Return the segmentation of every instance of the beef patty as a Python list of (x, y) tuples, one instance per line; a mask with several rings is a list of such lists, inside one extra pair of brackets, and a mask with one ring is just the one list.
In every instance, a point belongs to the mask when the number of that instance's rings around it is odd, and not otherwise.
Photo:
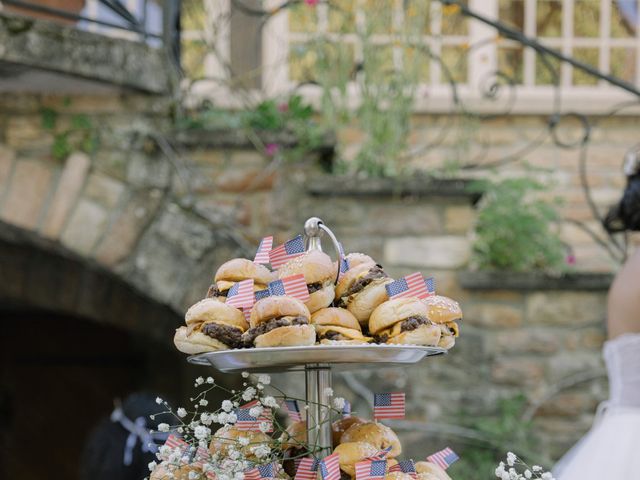
[(242, 331), (238, 328), (228, 325), (213, 323), (207, 323), (202, 329), (203, 333), (225, 344), (231, 348), (242, 348), (244, 345), (242, 339)]
[(211, 284), (208, 290), (206, 296), (207, 298), (211, 298), (220, 297), (218, 296), (226, 297), (228, 293), (228, 290), (220, 291), (218, 287), (214, 284)]
[[(432, 323), (428, 318), (421, 316), (411, 316), (402, 321), (401, 326), (401, 332), (411, 331), (416, 329), (423, 325)], [(389, 339), (389, 335), (385, 333), (383, 334), (373, 336), (376, 343), (386, 343)]]
[(377, 264), (371, 268), (368, 273), (361, 278), (356, 281), (338, 301), (338, 306), (344, 308), (346, 305), (346, 298), (352, 295), (361, 291), (372, 282), (377, 279), (383, 278), (387, 278), (388, 276), (383, 270), (381, 265)]
[(252, 346), (256, 337), (264, 334), (276, 328), (295, 325), (307, 325), (309, 321), (305, 318), (300, 316), (298, 317), (285, 317), (269, 320), (260, 324), (257, 326), (248, 330), (243, 336), (243, 340), (247, 346)]

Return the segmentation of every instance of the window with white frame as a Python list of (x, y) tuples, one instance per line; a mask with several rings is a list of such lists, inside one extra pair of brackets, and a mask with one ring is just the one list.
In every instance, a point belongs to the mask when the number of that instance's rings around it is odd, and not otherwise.
[[(313, 94), (317, 63), (323, 55), (316, 49), (320, 39), (339, 45), (340, 61), (350, 63), (355, 78), (366, 56), (364, 37), (369, 46), (374, 45), (377, 57), (383, 68), (401, 70), (413, 69), (419, 80), (420, 88), (416, 109), (446, 107), (450, 98), (449, 78), (455, 80), (461, 95), (471, 98), (480, 94), (481, 83), (498, 70), (513, 78), (518, 87), (521, 110), (545, 110), (542, 100), (551, 98), (554, 79), (543, 58), (533, 50), (499, 36), (492, 27), (460, 15), (454, 7), (444, 6), (437, 0), (333, 0), (326, 2), (302, 1), (280, 10), (283, 0), (186, 0), (183, 27), (184, 60), (189, 74), (234, 83), (233, 75), (238, 76), (242, 84), (270, 95), (286, 92), (300, 85), (308, 85), (300, 91)], [(638, 71), (640, 71), (639, 0), (467, 0), (469, 8), (490, 19), (496, 19), (520, 30), (545, 45), (634, 85), (639, 85)], [(587, 93), (595, 105), (600, 98), (609, 105), (616, 98), (628, 98), (623, 92), (570, 65), (550, 59), (548, 64), (556, 71), (565, 96), (581, 105)], [(252, 9), (275, 12), (266, 21), (251, 13)], [(215, 44), (215, 56), (206, 50)], [(201, 12), (189, 17), (189, 10)]]

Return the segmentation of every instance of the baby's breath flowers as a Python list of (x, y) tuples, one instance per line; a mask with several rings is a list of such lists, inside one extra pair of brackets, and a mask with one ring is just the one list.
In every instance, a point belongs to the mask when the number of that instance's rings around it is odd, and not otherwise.
[(495, 471), (495, 476), (501, 480), (527, 480), (532, 479), (555, 480), (553, 476), (550, 472), (546, 472), (543, 468), (537, 465), (530, 467), (512, 452), (507, 452), (506, 463), (501, 461)]
[[(176, 436), (171, 444), (160, 447), (157, 454), (157, 461), (149, 463), (150, 478), (154, 480), (158, 478), (169, 479), (179, 476), (185, 478), (181, 468), (189, 468), (188, 479), (193, 480), (205, 480), (210, 472), (219, 480), (242, 480), (245, 472), (256, 465), (282, 461), (284, 454), (280, 439), (286, 427), (279, 423), (277, 413), (285, 399), (298, 401), (302, 411), (308, 410), (308, 405), (301, 400), (288, 396), (271, 384), (271, 376), (264, 374), (253, 376), (244, 371), (241, 378), (246, 379), (241, 390), (229, 390), (215, 382), (213, 377), (197, 377), (194, 382), (197, 394), (191, 400), (193, 408), (178, 407), (174, 411), (166, 401), (158, 396), (156, 403), (166, 409), (162, 414), (172, 415), (175, 419), (174, 424), (164, 423), (158, 424), (158, 430)], [(343, 398), (333, 396), (333, 390), (326, 388), (325, 395), (332, 398), (331, 405), (321, 405), (323, 412), (322, 418), (313, 420), (318, 423), (331, 422), (331, 414), (340, 415), (345, 403)], [(237, 426), (239, 408), (249, 409), (249, 415), (256, 420), (254, 431), (244, 431)], [(211, 408), (207, 394), (216, 388), (230, 395), (215, 408)], [(309, 444), (306, 449), (310, 454), (319, 451), (320, 446)]]

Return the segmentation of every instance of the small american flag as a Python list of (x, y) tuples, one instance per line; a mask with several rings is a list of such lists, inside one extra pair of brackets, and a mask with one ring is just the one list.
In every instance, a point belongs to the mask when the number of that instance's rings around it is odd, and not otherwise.
[(286, 399), (283, 403), (286, 410), (287, 410), (288, 414), (292, 421), (297, 422), (301, 422), (302, 418), (298, 404), (297, 400), (292, 400)]
[(253, 401), (237, 409), (236, 412), (237, 420), (235, 426), (238, 430), (245, 431), (259, 431), (261, 422), (266, 422), (268, 426), (267, 432), (273, 431), (273, 425), (271, 409), (267, 408), (263, 408), (263, 412), (258, 418), (251, 415), (250, 410), (257, 405), (257, 401)]
[(267, 289), (256, 291), (254, 294), (255, 300), (257, 301), (264, 298), (269, 297), (271, 294), (268, 288)]
[(427, 461), (434, 463), (439, 466), (445, 470), (459, 459), (459, 457), (451, 448), (447, 447), (446, 448), (431, 455), (427, 457)]
[(411, 459), (406, 460), (402, 460), (395, 465), (391, 466), (389, 470), (391, 472), (401, 472), (406, 473), (415, 478), (417, 477), (417, 474), (414, 461)]
[(246, 321), (248, 323), (250, 322), (251, 310), (253, 309), (250, 307), (246, 307), (248, 308), (242, 308), (242, 311)]
[(254, 263), (262, 264), (266, 264), (270, 263), (270, 259), (269, 255), (272, 249), (273, 241), (273, 236), (267, 236), (262, 239), (257, 250), (254, 260)]
[(199, 446), (196, 451), (194, 459), (194, 463), (200, 467), (209, 460), (210, 456), (208, 449), (204, 447), (200, 446)]
[(304, 302), (308, 300), (310, 296), (306, 282), (303, 274), (297, 274), (278, 280), (269, 283), (269, 290), (271, 295), (285, 295), (296, 298)]
[(320, 462), (319, 460), (311, 457), (305, 457), (299, 460), (299, 464), (297, 468), (294, 480), (316, 480), (318, 467)]
[(277, 471), (275, 464), (271, 463), (272, 464), (259, 465), (252, 469), (244, 472), (244, 480), (252, 480), (271, 479), (275, 478)]
[(166, 441), (164, 445), (169, 447), (173, 449), (176, 448), (180, 448), (181, 450), (189, 448), (189, 444), (182, 439), (177, 436), (173, 434), (170, 434)]
[(345, 400), (344, 406), (342, 410), (342, 414), (343, 418), (346, 418), (351, 416), (351, 405), (349, 401), (347, 400)]
[(255, 302), (254, 289), (254, 279), (248, 279), (233, 284), (231, 288), (228, 290), (227, 299), (225, 303), (238, 308), (242, 307), (251, 308)]
[(293, 258), (302, 255), (305, 251), (304, 241), (302, 235), (299, 235), (294, 238), (277, 247), (269, 252), (270, 264), (273, 269), (277, 269)]
[(387, 460), (366, 460), (356, 463), (355, 468), (356, 480), (367, 480), (384, 479), (386, 472)]
[(374, 394), (374, 419), (403, 419), (405, 416), (405, 394), (402, 392), (395, 392), (391, 393), (378, 393)]
[(326, 457), (320, 461), (319, 466), (320, 471), (322, 480), (340, 480), (341, 476), (340, 472), (339, 459), (339, 455), (335, 453)]
[(423, 299), (431, 295), (428, 290), (423, 276), (421, 272), (416, 272), (390, 283), (385, 286), (387, 293), (390, 298), (398, 298), (415, 297)]
[(342, 245), (339, 241), (338, 243), (339, 257), (339, 273), (338, 275), (340, 279), (344, 273), (350, 269), (350, 265), (348, 259), (346, 258), (344, 250)]
[(374, 455), (373, 456), (368, 458), (370, 460), (383, 460), (387, 457), (388, 453), (392, 450), (392, 446), (388, 446), (388, 447), (379, 451)]
[(429, 278), (425, 278), (425, 284), (430, 297), (431, 296), (435, 295), (435, 279), (432, 277), (427, 277)]

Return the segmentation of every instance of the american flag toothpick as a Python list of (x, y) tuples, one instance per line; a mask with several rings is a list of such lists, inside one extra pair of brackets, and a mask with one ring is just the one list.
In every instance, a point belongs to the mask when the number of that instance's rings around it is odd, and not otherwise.
[(273, 241), (273, 236), (267, 236), (262, 239), (259, 245), (254, 259), (254, 263), (262, 264), (266, 264), (270, 263), (270, 257), (269, 255), (272, 249)]
[(446, 448), (431, 455), (427, 457), (427, 461), (434, 463), (442, 468), (446, 470), (448, 468), (460, 458), (451, 448), (447, 447)]
[(310, 296), (306, 282), (303, 274), (297, 274), (278, 280), (269, 283), (269, 291), (271, 295), (287, 295), (298, 299), (303, 302), (306, 302)]
[(416, 297), (422, 299), (432, 295), (429, 291), (423, 275), (419, 271), (385, 285), (389, 298), (401, 298)]
[(276, 270), (293, 258), (304, 254), (305, 250), (303, 236), (299, 235), (294, 238), (271, 250), (269, 254), (270, 262), (272, 268)]
[(402, 392), (395, 392), (391, 393), (378, 393), (374, 394), (374, 420), (383, 419), (403, 419), (405, 416), (405, 394)]
[(300, 461), (297, 468), (294, 480), (316, 480), (320, 460), (312, 457), (303, 457)]
[(255, 301), (254, 290), (254, 279), (248, 279), (233, 284), (229, 290), (227, 296), (226, 304), (239, 308), (243, 307), (251, 309)]
[(367, 460), (356, 463), (355, 468), (356, 480), (381, 480), (385, 478), (386, 473), (387, 461), (385, 460)]

